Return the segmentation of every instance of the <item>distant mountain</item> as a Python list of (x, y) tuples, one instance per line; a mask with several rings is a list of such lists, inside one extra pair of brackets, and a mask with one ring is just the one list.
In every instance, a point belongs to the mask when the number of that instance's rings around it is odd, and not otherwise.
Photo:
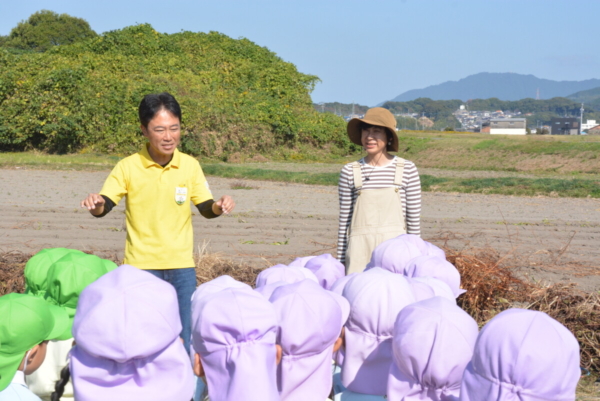
[(580, 102), (587, 103), (600, 99), (600, 87), (590, 89), (586, 90), (577, 92), (567, 96), (566, 97), (576, 102)]
[(391, 101), (408, 101), (420, 98), (430, 98), (434, 100), (445, 100), (460, 99), (464, 101), (470, 99), (478, 99), (497, 98), (503, 100), (518, 100), (526, 98), (536, 98), (536, 94), (539, 87), (540, 99), (549, 99), (555, 97), (564, 97), (577, 92), (600, 87), (600, 79), (592, 79), (581, 81), (555, 81), (538, 78), (532, 75), (527, 75), (512, 73), (480, 73), (455, 81), (450, 81), (420, 89), (408, 90)]

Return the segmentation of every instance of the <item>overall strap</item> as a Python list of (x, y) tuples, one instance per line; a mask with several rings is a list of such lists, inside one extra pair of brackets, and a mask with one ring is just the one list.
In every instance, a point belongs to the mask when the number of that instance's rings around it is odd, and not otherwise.
[(405, 160), (401, 158), (397, 157), (395, 174), (394, 183), (395, 186), (402, 186), (403, 184), (403, 180), (404, 168)]
[(361, 166), (359, 162), (357, 161), (356, 161), (352, 163), (353, 170), (354, 186), (359, 192), (361, 190), (363, 185), (362, 176)]

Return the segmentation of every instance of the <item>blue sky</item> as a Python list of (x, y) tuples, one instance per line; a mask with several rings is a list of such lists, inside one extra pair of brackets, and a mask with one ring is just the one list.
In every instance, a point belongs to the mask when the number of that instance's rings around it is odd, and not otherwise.
[(314, 102), (328, 101), (354, 102), (371, 106), (394, 97), (406, 91), (461, 78), (480, 72), (515, 72), (555, 80), (580, 80), (600, 77), (600, 55), (598, 51), (596, 18), (600, 13), (600, 2), (577, 0), (373, 0), (367, 1), (299, 0), (214, 0), (210, 1), (198, 0), (104, 0), (95, 2), (76, 0), (23, 0), (0, 2), (0, 35), (6, 35), (17, 23), (36, 11), (46, 9), (83, 18), (99, 33), (139, 23), (149, 23), (160, 32), (171, 33), (183, 30), (196, 31), (218, 31), (234, 38), (245, 37), (273, 51), (285, 60), (294, 63), (301, 72), (317, 75), (322, 81), (312, 93)]

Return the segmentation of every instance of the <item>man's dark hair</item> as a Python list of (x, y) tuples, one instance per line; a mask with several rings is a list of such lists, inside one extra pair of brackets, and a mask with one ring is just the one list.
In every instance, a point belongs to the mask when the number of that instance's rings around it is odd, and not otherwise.
[(182, 115), (180, 106), (176, 99), (170, 94), (166, 92), (158, 94), (149, 94), (145, 96), (140, 103), (138, 112), (141, 125), (147, 127), (149, 123), (160, 110), (164, 109), (168, 111), (181, 121), (182, 119)]

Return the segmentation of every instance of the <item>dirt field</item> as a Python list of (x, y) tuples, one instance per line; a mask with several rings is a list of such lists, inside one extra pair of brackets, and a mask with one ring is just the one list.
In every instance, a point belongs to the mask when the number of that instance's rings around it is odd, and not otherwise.
[[(578, 283), (581, 289), (591, 291), (600, 290), (600, 200), (588, 199), (534, 198), (436, 193), (423, 193), (422, 237), (435, 243), (455, 249), (490, 246), (507, 255), (522, 267), (521, 274), (542, 281), (572, 281)], [(238, 205), (233, 214), (213, 220), (206, 220), (195, 211), (194, 225), (197, 245), (201, 247), (206, 240), (208, 252), (220, 252), (224, 257), (241, 258), (262, 268), (280, 262), (287, 263), (297, 256), (330, 252), (335, 254), (338, 208), (336, 187), (314, 186), (256, 181), (246, 181), (253, 189), (231, 190), (231, 184), (237, 180), (210, 177), (209, 181), (215, 197), (225, 194), (233, 195)], [(99, 254), (122, 257), (125, 238), (124, 223), (124, 202), (103, 219), (96, 219), (79, 207), (79, 202), (90, 192), (98, 192), (108, 172), (54, 171), (17, 169), (1, 169), (0, 180), (0, 251), (18, 251), (34, 253), (43, 248), (61, 246), (93, 251)]]

